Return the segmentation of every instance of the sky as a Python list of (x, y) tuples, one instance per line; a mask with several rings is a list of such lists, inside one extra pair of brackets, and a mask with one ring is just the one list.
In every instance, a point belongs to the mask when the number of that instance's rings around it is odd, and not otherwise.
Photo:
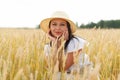
[(21, 27), (35, 28), (37, 24), (38, 26), (41, 20), (51, 16), (52, 13), (56, 11), (65, 11), (69, 16), (72, 21), (76, 23), (77, 21), (78, 23), (78, 25), (85, 24), (92, 22), (97, 22), (101, 20), (113, 20), (120, 19), (120, 12), (119, 8), (120, 8), (119, 0), (0, 0), (0, 27), (10, 27), (8, 28), (13, 27), (17, 27), (23, 28)]

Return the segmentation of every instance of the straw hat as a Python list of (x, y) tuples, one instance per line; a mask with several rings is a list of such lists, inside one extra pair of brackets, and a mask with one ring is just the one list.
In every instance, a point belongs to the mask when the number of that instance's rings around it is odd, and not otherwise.
[(76, 30), (76, 26), (73, 21), (71, 21), (66, 13), (62, 11), (56, 11), (55, 14), (54, 12), (50, 18), (43, 19), (40, 24), (41, 29), (45, 32), (47, 33), (49, 30), (49, 23), (52, 19), (59, 18), (63, 19), (69, 22), (70, 24), (71, 30), (73, 34)]

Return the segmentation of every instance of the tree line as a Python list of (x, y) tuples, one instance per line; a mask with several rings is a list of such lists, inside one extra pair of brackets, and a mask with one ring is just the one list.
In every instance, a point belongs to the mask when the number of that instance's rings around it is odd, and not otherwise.
[(93, 27), (98, 28), (120, 28), (120, 20), (100, 20), (100, 21), (96, 23), (92, 22), (87, 24), (81, 24), (79, 27), (78, 24), (76, 24), (78, 27), (83, 28), (95, 28)]
[[(81, 24), (80, 27), (76, 21), (76, 26), (79, 28), (120, 28), (120, 20), (100, 20), (100, 21), (96, 23), (92, 22), (87, 24)], [(38, 24), (37, 26), (36, 24), (36, 29), (39, 29), (40, 28), (40, 24)]]

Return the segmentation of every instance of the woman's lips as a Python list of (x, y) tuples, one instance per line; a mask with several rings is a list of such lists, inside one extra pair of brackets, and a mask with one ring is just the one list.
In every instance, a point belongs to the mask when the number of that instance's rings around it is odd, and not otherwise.
[(62, 34), (62, 32), (54, 32), (59, 35), (60, 34)]

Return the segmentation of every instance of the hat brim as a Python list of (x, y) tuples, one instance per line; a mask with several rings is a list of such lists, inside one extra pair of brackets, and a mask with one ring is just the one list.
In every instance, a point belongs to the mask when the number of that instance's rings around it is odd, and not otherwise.
[[(40, 27), (43, 31), (47, 33), (49, 30), (49, 22), (53, 19), (57, 18), (59, 17), (56, 17), (52, 18), (47, 18), (41, 21), (40, 26)], [(76, 24), (75, 26), (74, 22), (71, 21), (71, 20), (63, 18), (59, 18), (62, 19), (63, 19), (69, 22), (71, 29), (71, 30), (73, 34), (76, 30)]]

